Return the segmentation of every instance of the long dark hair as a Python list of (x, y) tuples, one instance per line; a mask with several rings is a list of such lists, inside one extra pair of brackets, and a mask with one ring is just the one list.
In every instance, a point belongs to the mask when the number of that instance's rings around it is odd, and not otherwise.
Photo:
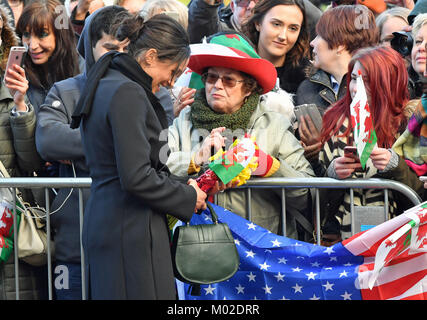
[[(56, 12), (57, 8), (61, 8), (62, 4), (56, 0), (36, 0), (29, 3), (24, 9), (18, 21), (16, 28), (17, 35), (22, 38), (23, 33), (27, 31), (41, 37), (47, 23), (49, 30), (55, 34), (55, 49), (52, 55), (47, 62), (47, 74), (46, 69), (39, 65), (34, 64), (28, 54), (25, 60), (25, 67), (28, 79), (31, 84), (40, 88), (49, 89), (55, 82), (75, 76), (79, 73), (78, 55), (76, 47), (76, 37), (70, 20), (64, 11)], [(60, 23), (60, 26), (56, 26), (55, 23)]]
[(294, 46), (286, 55), (286, 61), (291, 61), (292, 66), (294, 67), (298, 66), (303, 58), (309, 56), (309, 36), (306, 19), (305, 6), (302, 0), (264, 0), (258, 2), (253, 9), (253, 14), (242, 26), (242, 30), (255, 45), (258, 45), (260, 32), (256, 28), (256, 24), (260, 24), (269, 10), (279, 5), (295, 5), (300, 9), (303, 15), (303, 21), (298, 38)]
[(176, 62), (181, 63), (190, 57), (190, 44), (188, 35), (184, 28), (174, 19), (164, 14), (158, 14), (144, 22), (144, 19), (138, 15), (123, 21), (117, 29), (116, 38), (120, 41), (129, 38), (130, 42), (128, 49), (129, 54), (136, 59), (144, 52), (152, 48), (157, 49), (157, 55), (159, 60), (169, 60), (174, 63)]

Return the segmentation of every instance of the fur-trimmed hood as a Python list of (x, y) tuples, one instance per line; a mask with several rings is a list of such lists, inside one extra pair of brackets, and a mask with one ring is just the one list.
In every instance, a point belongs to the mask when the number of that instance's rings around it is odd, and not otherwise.
[(3, 21), (3, 28), (1, 34), (2, 43), (0, 47), (0, 69), (1, 75), (3, 75), (6, 67), (7, 61), (11, 47), (19, 45), (19, 40), (15, 32), (14, 27), (10, 25), (11, 17), (11, 12), (7, 7), (0, 3), (0, 14)]

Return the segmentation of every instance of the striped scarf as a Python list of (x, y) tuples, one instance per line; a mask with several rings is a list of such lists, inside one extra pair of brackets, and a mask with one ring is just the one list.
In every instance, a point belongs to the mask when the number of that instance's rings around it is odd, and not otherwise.
[(427, 174), (427, 95), (424, 93), (409, 121), (408, 126), (404, 133), (402, 135), (395, 143), (393, 147), (397, 154), (403, 157), (410, 168), (414, 170), (418, 176), (425, 175)]

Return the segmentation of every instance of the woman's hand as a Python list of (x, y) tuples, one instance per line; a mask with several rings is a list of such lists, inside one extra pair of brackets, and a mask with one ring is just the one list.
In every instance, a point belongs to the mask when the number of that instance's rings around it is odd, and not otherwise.
[(375, 148), (372, 152), (370, 156), (371, 159), (375, 168), (376, 168), (381, 171), (385, 169), (391, 158), (391, 153), (388, 149), (380, 148)]
[(362, 167), (360, 163), (361, 162), (357, 162), (356, 159), (350, 157), (342, 156), (343, 157), (336, 158), (334, 162), (334, 168), (336, 173), (338, 177), (338, 179), (343, 179), (347, 178), (352, 175), (353, 172), (357, 169), (363, 168)]
[(179, 93), (177, 99), (174, 103), (173, 107), (174, 117), (178, 117), (180, 113), (186, 106), (191, 105), (194, 101), (194, 96), (196, 92), (196, 89), (189, 88), (187, 87), (183, 87)]
[(299, 123), (299, 132), (301, 140), (301, 143), (304, 149), (304, 155), (309, 162), (317, 162), (322, 145), (320, 141), (320, 132), (318, 131), (310, 117), (308, 116), (301, 116)]
[(219, 192), (223, 192), (227, 189), (236, 187), (238, 185), (239, 181), (231, 182), (224, 184), (223, 182), (219, 181), (217, 181), (210, 191), (208, 193), (209, 197), (210, 196), (217, 194)]
[(18, 65), (14, 64), (6, 73), (5, 80), (5, 84), (13, 98), (16, 106), (16, 111), (26, 111), (27, 107), (25, 103), (25, 95), (29, 87), (29, 83), (26, 77), (24, 69)]
[(209, 136), (206, 137), (199, 151), (195, 154), (194, 161), (196, 166), (200, 166), (207, 162), (211, 156), (211, 149), (213, 146), (215, 154), (221, 148), (225, 147), (225, 143), (226, 137), (224, 137), (220, 134), (227, 128), (223, 127), (219, 127), (212, 130)]
[(206, 202), (207, 194), (201, 190), (197, 184), (196, 180), (192, 179), (189, 179), (187, 183), (187, 184), (191, 186), (196, 190), (197, 196), (196, 206), (194, 212), (196, 212), (200, 210), (205, 210), (207, 207)]

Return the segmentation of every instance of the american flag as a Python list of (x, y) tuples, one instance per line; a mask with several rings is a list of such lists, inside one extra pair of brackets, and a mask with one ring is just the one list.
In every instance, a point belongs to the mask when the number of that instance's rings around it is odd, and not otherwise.
[[(187, 284), (178, 283), (179, 298), (184, 300), (351, 300), (372, 299), (376, 300), (389, 299), (427, 299), (427, 244), (426, 239), (427, 223), (427, 202), (399, 216), (331, 247), (324, 247), (276, 235), (244, 219), (221, 207), (213, 205), (214, 209), (218, 216), (219, 222), (227, 223), (231, 229), (240, 258), (240, 266), (235, 275), (227, 281), (201, 286), (201, 296), (190, 296)], [(199, 215), (194, 215), (191, 224), (211, 223), (210, 213), (206, 211)]]

